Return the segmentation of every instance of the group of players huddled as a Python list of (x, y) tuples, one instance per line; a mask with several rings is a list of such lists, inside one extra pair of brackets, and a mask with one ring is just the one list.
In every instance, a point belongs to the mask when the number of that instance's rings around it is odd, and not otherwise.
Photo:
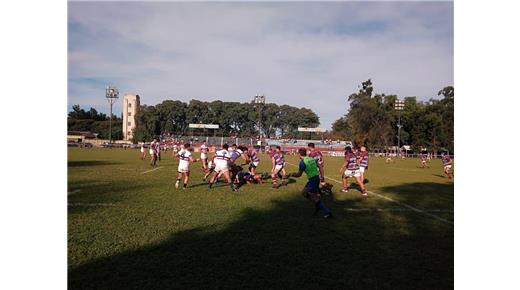
[[(286, 163), (283, 152), (280, 146), (266, 146), (265, 151), (271, 160), (271, 173), (265, 172), (258, 174), (257, 170), (260, 160), (257, 150), (252, 146), (231, 145), (223, 144), (210, 159), (208, 145), (204, 141), (200, 148), (200, 158), (193, 158), (193, 147), (188, 143), (181, 146), (173, 145), (173, 155), (179, 159), (177, 180), (174, 187), (179, 188), (182, 181), (182, 188), (186, 190), (189, 180), (191, 163), (201, 161), (204, 174), (203, 182), (207, 182), (211, 190), (222, 176), (231, 190), (236, 191), (243, 185), (259, 184), (270, 178), (274, 189), (287, 185), (287, 178), (292, 177), (300, 177), (305, 171), (308, 180), (302, 192), (303, 196), (312, 201), (315, 206), (315, 213), (322, 211), (326, 219), (332, 217), (330, 210), (326, 208), (321, 199), (322, 192), (331, 192), (332, 185), (325, 182), (324, 161), (322, 153), (316, 148), (314, 143), (308, 143), (307, 148), (300, 148), (297, 152), (300, 159), (297, 172), (287, 173), (285, 167)], [(347, 146), (344, 153), (344, 161), (340, 171), (342, 175), (342, 187), (341, 192), (349, 192), (349, 178), (353, 178), (359, 186), (363, 196), (367, 196), (368, 192), (365, 183), (365, 173), (368, 169), (369, 157), (366, 146), (360, 146), (359, 149)], [(160, 157), (161, 148), (159, 141), (155, 140), (150, 144), (151, 165), (155, 166)], [(442, 158), (445, 174), (451, 179), (450, 170), (452, 162), (448, 154), (443, 154)], [(421, 153), (420, 157), (422, 166), (427, 166), (426, 161), (427, 156)], [(144, 144), (141, 148), (141, 160), (145, 158)], [(247, 164), (248, 170), (243, 169)], [(280, 178), (281, 184), (277, 183)], [(239, 164), (242, 158), (243, 163)]]

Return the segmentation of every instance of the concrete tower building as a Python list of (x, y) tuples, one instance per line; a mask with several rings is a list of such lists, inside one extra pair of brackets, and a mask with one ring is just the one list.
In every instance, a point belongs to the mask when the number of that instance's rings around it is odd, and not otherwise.
[(122, 131), (123, 131), (124, 140), (132, 140), (134, 130), (136, 126), (135, 117), (139, 109), (140, 103), (140, 99), (139, 95), (126, 94), (123, 99), (123, 127)]

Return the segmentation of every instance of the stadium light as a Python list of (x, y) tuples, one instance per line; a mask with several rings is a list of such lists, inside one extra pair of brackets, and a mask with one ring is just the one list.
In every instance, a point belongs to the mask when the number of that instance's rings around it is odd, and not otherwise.
[(255, 95), (253, 102), (255, 104), (258, 111), (258, 129), (260, 137), (261, 139), (261, 120), (262, 120), (261, 116), (263, 105), (264, 105), (266, 100), (265, 95), (262, 95), (259, 94)]
[(119, 93), (118, 89), (116, 87), (112, 86), (107, 86), (106, 91), (106, 97), (110, 105), (110, 113), (109, 132), (109, 144), (113, 143), (112, 142), (112, 112), (113, 104), (117, 101)]
[(399, 153), (401, 153), (400, 142), (400, 130), (402, 126), (401, 123), (401, 111), (404, 110), (404, 102), (398, 99), (395, 101), (394, 108), (398, 113), (398, 125), (397, 123), (398, 133), (397, 137), (398, 141), (398, 146)]

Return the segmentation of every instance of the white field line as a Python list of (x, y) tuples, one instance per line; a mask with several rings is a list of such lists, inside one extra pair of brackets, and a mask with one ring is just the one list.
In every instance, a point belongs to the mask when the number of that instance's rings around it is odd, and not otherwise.
[(143, 174), (155, 171), (156, 170), (163, 168), (163, 166), (159, 166), (161, 167), (157, 167), (153, 169), (139, 173), (142, 174)]
[(68, 203), (68, 206), (115, 206), (115, 204), (111, 203)]
[(80, 190), (81, 192), (81, 189), (77, 189), (71, 192), (68, 192), (68, 195), (71, 195), (79, 192)]
[[(411, 210), (428, 216), (443, 222), (446, 223), (453, 225), (453, 222), (433, 214), (427, 212), (423, 210), (419, 209), (407, 204), (393, 199), (388, 197), (371, 191), (366, 191), (369, 193), (384, 199), (395, 203), (405, 207)], [(324, 177), (335, 182), (339, 184), (342, 184), (342, 182), (332, 178), (328, 177)], [(287, 162), (289, 164), (296, 167), (299, 167), (294, 164)]]

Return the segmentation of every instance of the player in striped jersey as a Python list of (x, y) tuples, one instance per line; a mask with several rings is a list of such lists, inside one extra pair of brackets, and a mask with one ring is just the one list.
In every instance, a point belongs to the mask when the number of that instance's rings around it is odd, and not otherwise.
[(208, 147), (206, 143), (206, 141), (204, 141), (200, 147), (200, 158), (202, 162), (202, 167), (205, 172), (208, 166), (207, 162), (208, 158)]
[(273, 154), (272, 155), (272, 165), (273, 165), (271, 173), (272, 181), (272, 187), (274, 188), (278, 188), (277, 181), (277, 176), (280, 171), (282, 174), (282, 186), (286, 186), (286, 172), (284, 166), (285, 166), (285, 162), (283, 154), (280, 146), (276, 146)]
[(245, 146), (243, 149), (244, 149), (244, 153), (246, 158), (246, 162), (249, 163), (249, 173), (250, 171), (252, 175), (254, 175), (256, 174), (256, 168), (258, 167), (260, 160), (260, 159), (256, 150), (251, 146), (248, 150)]
[(441, 153), (444, 170), (444, 172), (450, 180), (452, 177), (452, 175), (450, 171), (452, 167), (453, 162), (449, 155), (444, 152)]
[(365, 146), (361, 146), (360, 149), (358, 159), (359, 168), (360, 172), (360, 178), (363, 183), (364, 183), (365, 178), (364, 175), (365, 171), (369, 169), (368, 168), (369, 156)]
[(356, 156), (353, 152), (351, 147), (347, 146), (345, 149), (345, 160), (340, 172), (342, 172), (343, 189), (340, 191), (344, 192), (348, 192), (349, 185), (348, 180), (349, 177), (354, 177), (356, 181), (360, 187), (362, 191), (362, 196), (368, 196), (367, 191), (361, 179), (361, 173), (360, 173), (358, 161)]
[(190, 162), (195, 162), (201, 159), (195, 159), (192, 157), (192, 153), (193, 149), (191, 147), (189, 143), (184, 144), (184, 145), (182, 150), (178, 152), (177, 157), (179, 158), (178, 171), (178, 175), (177, 180), (174, 187), (179, 188), (180, 180), (184, 177), (183, 189), (186, 189), (189, 180), (190, 170), (189, 165), (190, 167)]
[(241, 156), (246, 162), (247, 160), (243, 151), (243, 147), (241, 146), (237, 146), (237, 144), (232, 144), (230, 148), (230, 159), (229, 163), (231, 176), (231, 179), (234, 180), (238, 172), (242, 170), (239, 167), (238, 160)]
[(215, 154), (215, 159), (214, 157), (215, 165), (215, 171), (216, 173), (211, 180), (208, 187), (211, 189), (213, 185), (220, 176), (223, 175), (228, 183), (232, 191), (237, 191), (230, 177), (229, 167), (229, 163), (231, 156), (228, 150), (229, 147), (228, 144), (224, 144), (221, 150), (218, 150)]

